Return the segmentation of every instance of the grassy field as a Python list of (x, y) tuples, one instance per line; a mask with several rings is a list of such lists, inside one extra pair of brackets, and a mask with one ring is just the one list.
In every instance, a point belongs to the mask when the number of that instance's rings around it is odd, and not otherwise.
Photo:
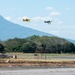
[(4, 66), (8, 67), (9, 65), (9, 67), (14, 66), (30, 66), (28, 67), (35, 66), (49, 66), (47, 67), (52, 66), (52, 67), (55, 66), (66, 66), (75, 67), (75, 54), (37, 54), (37, 55), (33, 53), (5, 53), (10, 56), (16, 55), (17, 57), (17, 59), (13, 59), (13, 58), (8, 59), (4, 58), (6, 59), (2, 58), (0, 60), (0, 66), (2, 67), (6, 67)]
[(63, 60), (75, 60), (75, 54), (39, 54), (39, 52), (36, 56), (34, 53), (5, 53), (8, 55), (16, 55), (18, 59), (39, 59), (52, 60), (60, 60), (58, 59)]

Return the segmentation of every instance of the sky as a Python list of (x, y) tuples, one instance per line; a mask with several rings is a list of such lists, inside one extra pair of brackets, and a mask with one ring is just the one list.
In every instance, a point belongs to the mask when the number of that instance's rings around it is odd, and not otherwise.
[[(27, 27), (41, 31), (56, 35), (57, 36), (64, 38), (66, 38), (70, 39), (75, 40), (75, 0), (0, 0), (0, 15), (4, 17), (6, 19), (14, 23), (16, 23), (22, 26)], [(31, 22), (24, 22), (23, 23), (22, 18), (27, 18), (31, 19)], [(53, 22), (50, 24), (44, 23), (45, 20), (50, 20)]]

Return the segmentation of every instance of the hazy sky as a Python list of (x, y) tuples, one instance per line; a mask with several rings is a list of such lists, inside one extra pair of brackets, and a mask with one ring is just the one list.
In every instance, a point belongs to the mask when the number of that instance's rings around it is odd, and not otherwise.
[[(0, 0), (0, 15), (1, 15), (6, 19), (12, 22), (17, 23), (23, 26), (31, 28), (45, 32), (49, 33), (62, 37), (66, 38), (73, 39), (75, 40), (75, 0)], [(29, 23), (23, 22), (22, 19), (23, 17), (27, 17), (31, 19), (31, 22)], [(44, 24), (44, 20), (51, 20), (53, 21), (51, 25), (49, 25), (45, 23)]]

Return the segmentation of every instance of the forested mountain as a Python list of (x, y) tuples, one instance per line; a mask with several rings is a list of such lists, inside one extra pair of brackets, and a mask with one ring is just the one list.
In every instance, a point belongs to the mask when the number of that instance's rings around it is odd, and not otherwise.
[(10, 39), (6, 41), (5, 40), (3, 44), (6, 52), (17, 52), (32, 53), (75, 53), (75, 45), (72, 43), (64, 39), (56, 37), (44, 36), (40, 36), (42, 37), (35, 35), (28, 37), (23, 39), (19, 38)]

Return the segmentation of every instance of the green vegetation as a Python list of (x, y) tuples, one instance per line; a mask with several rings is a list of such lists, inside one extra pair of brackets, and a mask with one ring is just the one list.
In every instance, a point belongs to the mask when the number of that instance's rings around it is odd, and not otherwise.
[(0, 45), (0, 53), (3, 53), (4, 51), (4, 47), (1, 43)]
[(56, 37), (42, 36), (41, 37), (36, 35), (34, 35), (23, 39), (19, 38), (10, 39), (6, 41), (3, 42), (4, 50), (7, 52), (16, 52), (31, 53), (75, 53), (75, 45), (72, 43), (64, 39)]

